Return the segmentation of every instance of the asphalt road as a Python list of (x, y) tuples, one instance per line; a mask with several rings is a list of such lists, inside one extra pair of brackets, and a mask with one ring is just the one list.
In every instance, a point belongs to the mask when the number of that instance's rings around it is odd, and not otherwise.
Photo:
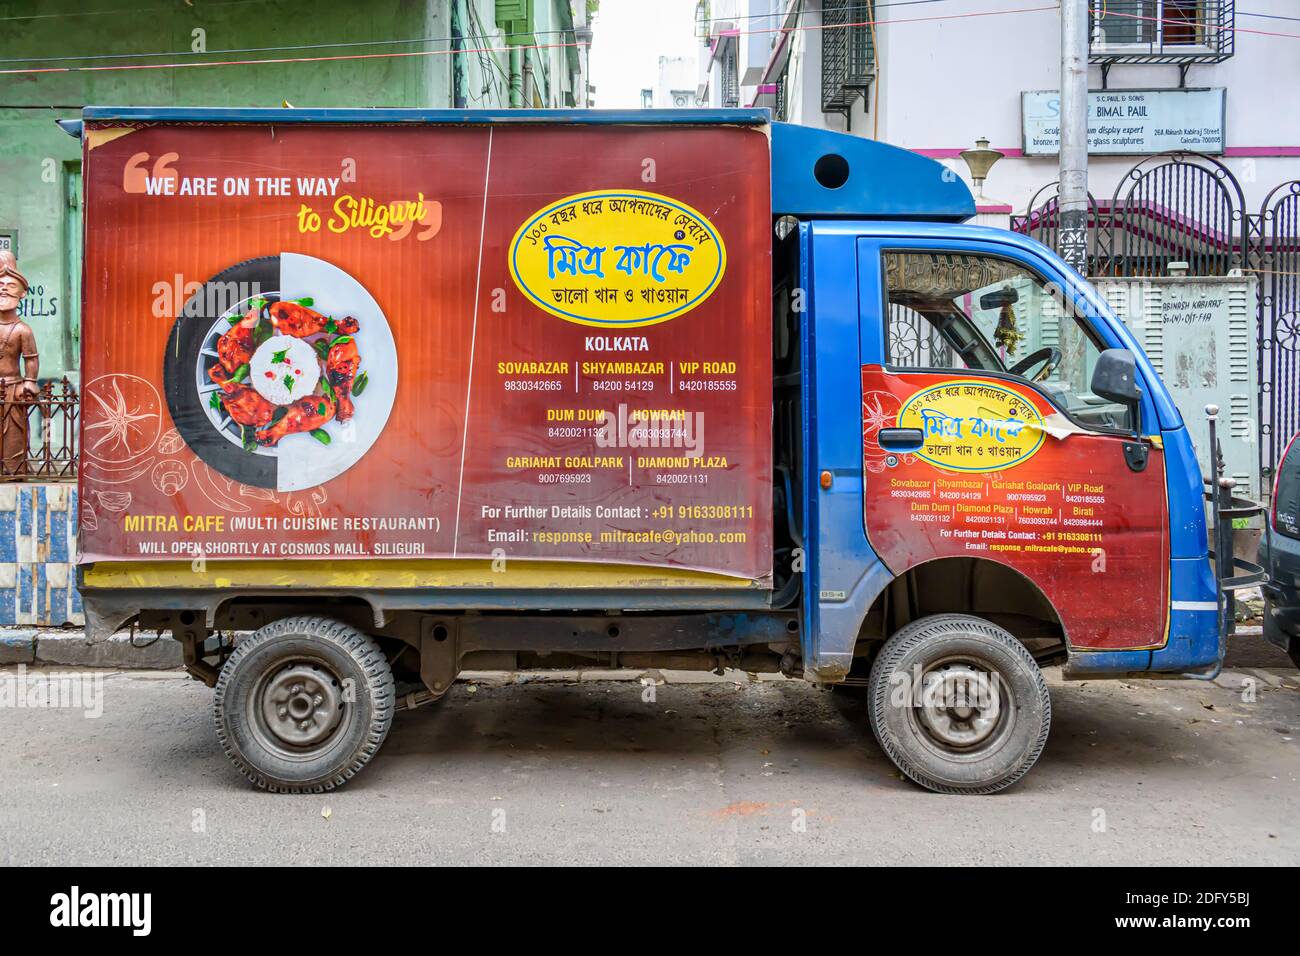
[[(258, 793), (245, 785), (218, 750), (211, 723), (210, 690), (175, 673), (118, 673), (103, 681), (103, 716), (87, 719), (80, 710), (0, 707), (0, 861), (9, 864), (458, 864), (605, 863), (676, 864), (827, 863), (972, 865), (1017, 863), (1295, 864), (1300, 858), (1300, 678), (1294, 670), (1227, 673), (1215, 684), (1152, 681), (1064, 683), (1052, 674), (1053, 731), (1036, 769), (1012, 789), (989, 798), (929, 795), (899, 777), (869, 734), (862, 700), (795, 682), (674, 684), (656, 687), (653, 703), (635, 682), (460, 685), (438, 706), (400, 714), (381, 754), (349, 787), (328, 796), (288, 797)], [(1242, 681), (1255, 689), (1254, 701), (1243, 700)]]

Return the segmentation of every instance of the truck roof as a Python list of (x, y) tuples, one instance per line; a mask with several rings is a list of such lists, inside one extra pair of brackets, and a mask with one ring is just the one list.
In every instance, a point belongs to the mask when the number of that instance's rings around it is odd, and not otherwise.
[(737, 125), (768, 129), (772, 144), (772, 215), (809, 219), (828, 218), (960, 222), (975, 216), (975, 202), (966, 183), (939, 162), (902, 148), (850, 134), (772, 121), (767, 108), (606, 110), (590, 109), (524, 109), (480, 110), (377, 108), (140, 107), (88, 106), (82, 110), (82, 121), (62, 120), (58, 124), (75, 137), (81, 134), (82, 122), (101, 123), (325, 124), (522, 125), (526, 124), (676, 126)]

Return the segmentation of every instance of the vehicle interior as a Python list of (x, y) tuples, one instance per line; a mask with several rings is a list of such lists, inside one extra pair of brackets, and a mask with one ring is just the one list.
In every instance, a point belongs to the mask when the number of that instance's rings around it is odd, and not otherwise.
[(1095, 395), (1088, 387), (1093, 366), (1103, 348), (1083, 317), (1078, 315), (1051, 285), (1014, 262), (989, 257), (886, 252), (889, 318), (886, 347), (891, 368), (971, 369), (1016, 378), (1029, 383), (1080, 424), (1101, 430), (1131, 430), (1130, 409)]

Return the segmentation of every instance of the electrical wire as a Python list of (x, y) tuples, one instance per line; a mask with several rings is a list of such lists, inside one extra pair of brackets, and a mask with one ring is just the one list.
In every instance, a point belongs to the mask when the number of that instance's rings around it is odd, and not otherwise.
[[(733, 22), (744, 20), (767, 19), (777, 17), (788, 16), (789, 10), (784, 13), (779, 12), (703, 18), (694, 21), (697, 26), (707, 23), (726, 22)], [(899, 6), (907, 6), (945, 2), (951, 2), (951, 0), (891, 0), (891, 2), (879, 3), (874, 5), (876, 10)], [(1235, 14), (1242, 16), (1300, 22), (1300, 17), (1293, 17), (1284, 15), (1253, 12), (1237, 9)], [(711, 32), (703, 35), (710, 36)], [(1097, 12), (1094, 7), (1092, 12)]]
[[(195, 68), (219, 66), (248, 66), (398, 58), (508, 52), (512, 47), (502, 47), (452, 50), (441, 50), (303, 57), (261, 58), (257, 59), (154, 64), (121, 64), (79, 67), (53, 67), (8, 69), (0, 70), (0, 75), (21, 75), (55, 73), (66, 73)], [(514, 45), (514, 49), (557, 49), (581, 47), (585, 43), (572, 42), (553, 44)]]
[[(43, 14), (31, 14), (0, 17), (0, 22), (30, 21), (66, 17), (82, 17), (128, 15), (161, 11), (176, 12), (175, 4), (170, 5), (148, 7), (123, 10), (78, 11)], [(203, 7), (242, 6), (257, 3), (265, 4), (269, 0), (208, 0)]]
[(727, 35), (755, 35), (809, 31), (820, 31), (910, 23), (944, 21), (1014, 14), (1022, 14), (1058, 10), (1060, 6), (1058, 2), (1049, 5), (1001, 10), (979, 11), (923, 17), (893, 18), (886, 20), (873, 19), (852, 22), (832, 24), (815, 24), (804, 26), (731, 31), (727, 31)]
[[(752, 30), (727, 31), (727, 35), (742, 35), (783, 33), (877, 26), (907, 23), (945, 21), (1012, 14), (1032, 13), (1059, 9), (1059, 2), (1048, 6), (989, 11), (974, 11), (925, 17), (893, 18), (887, 20), (873, 19), (841, 24), (822, 24), (788, 28), (782, 27)], [(1228, 31), (1279, 37), (1300, 39), (1299, 35), (1235, 27), (1210, 27), (1221, 32)], [(1160, 18), (1112, 12), (1106, 12), (1107, 16), (1125, 17), (1177, 25), (1187, 25), (1187, 20)], [(1090, 13), (1098, 13), (1098, 8), (1090, 8)]]
[(1270, 14), (1247, 11), (1238, 10), (1234, 12), (1238, 15), (1247, 16), (1265, 19), (1275, 19), (1296, 22), (1300, 22), (1300, 17), (1294, 17), (1277, 14)]
[(478, 103), (483, 102), (491, 92), (495, 102), (501, 102), (501, 92), (493, 70), (501, 71), (494, 55), (478, 52), (490, 43), (486, 31), (478, 17), (473, 3), (467, 3), (466, 8), (469, 22), (466, 31), (466, 38), (471, 44), (478, 43), (477, 47), (472, 47), (475, 60), (479, 68), (479, 90), (477, 95), (467, 90), (467, 97), (471, 102)]
[[(240, 60), (165, 63), (159, 64), (117, 64), (63, 67), (37, 67), (0, 70), (0, 75), (27, 75), (49, 73), (99, 72), (133, 70), (193, 68), (215, 66), (275, 65), (292, 63), (401, 58), (462, 54), (487, 54), (508, 52), (512, 46), (459, 50), (434, 50), (360, 54), (341, 54), (313, 57), (283, 57)], [(735, 31), (734, 35), (762, 35), (800, 31), (821, 31), (865, 26), (940, 21), (1041, 12), (1058, 9), (1059, 3), (1049, 5), (926, 17), (900, 18), (878, 21), (867, 21), (839, 24), (821, 24), (788, 28), (783, 27)], [(586, 44), (578, 42), (548, 44), (514, 45), (513, 49), (530, 50), (577, 48)]]
[[(490, 91), (497, 102), (502, 102), (502, 83), (507, 90), (512, 80), (508, 71), (500, 65), (496, 56), (491, 53), (479, 53), (477, 56), (481, 71), (484, 75), (484, 83), (480, 98), (486, 97)], [(484, 46), (488, 45), (488, 32), (475, 5), (471, 2), (465, 5), (470, 19), (477, 30), (477, 35), (471, 31), (471, 38), (476, 35), (482, 39)]]
[[(93, 60), (139, 58), (208, 56), (262, 52), (292, 52), (301, 50), (347, 48), (370, 46), (444, 42), (450, 43), (457, 38), (449, 36), (361, 41), (348, 41), (251, 48), (241, 48), (195, 51), (171, 51), (136, 53), (72, 55), (45, 57), (15, 57), (0, 59), (0, 63), (27, 62), (54, 62), (76, 60)], [(573, 34), (570, 30), (533, 31), (534, 36)]]
[[(0, 75), (30, 75), (34, 74), (190, 68), (198, 67), (275, 65), (292, 63), (379, 59), (466, 54), (490, 54), (507, 52), (511, 49), (530, 50), (577, 48), (586, 44), (578, 42), (485, 47), (465, 50), (434, 50), (360, 54), (341, 54), (313, 57), (286, 57), (220, 61), (178, 62), (155, 64), (118, 64), (77, 67), (43, 67), (0, 70)], [(1050, 5), (921, 17), (893, 18), (886, 20), (875, 19), (839, 24), (827, 24), (728, 31), (728, 35), (758, 35), (866, 27), (887, 26), (908, 23), (953, 21), (965, 19), (1046, 12), (1059, 9), (1059, 2)], [(1214, 29), (1274, 37), (1300, 39), (1300, 35), (1235, 27), (1214, 28)], [(1106, 15), (1182, 25), (1187, 21), (1115, 13), (1111, 12)]]
[[(732, 22), (743, 20), (768, 19), (786, 17), (791, 12), (788, 10), (783, 13), (778, 11), (773, 13), (740, 15), (725, 17), (715, 17), (703, 18), (693, 21), (697, 26), (705, 23)], [(877, 10), (897, 6), (907, 6), (945, 2), (951, 2), (951, 0), (892, 0), (891, 2), (873, 4)], [(796, 18), (803, 14), (802, 6), (796, 14)], [(708, 37), (712, 33), (707, 33), (703, 35)]]

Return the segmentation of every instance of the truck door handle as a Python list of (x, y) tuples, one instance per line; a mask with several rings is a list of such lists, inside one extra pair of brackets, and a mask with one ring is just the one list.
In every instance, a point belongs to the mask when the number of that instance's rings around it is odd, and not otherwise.
[(888, 450), (905, 452), (919, 450), (924, 445), (924, 437), (921, 429), (913, 428), (884, 428), (878, 432), (878, 442), (881, 448)]

